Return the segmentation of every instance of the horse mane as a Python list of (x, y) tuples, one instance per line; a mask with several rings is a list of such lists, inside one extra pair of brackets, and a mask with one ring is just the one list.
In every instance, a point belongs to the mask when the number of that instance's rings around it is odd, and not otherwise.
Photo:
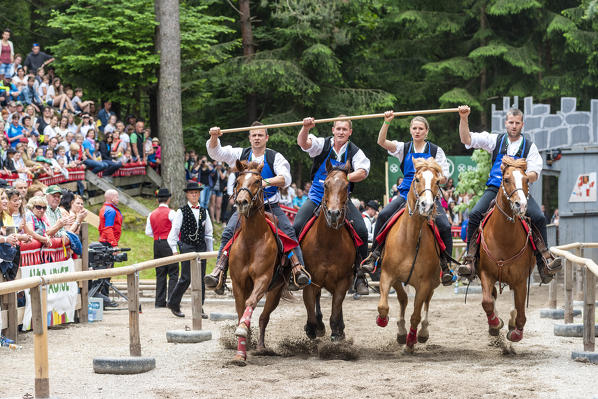
[[(249, 162), (245, 160), (241, 161), (238, 161), (245, 166), (245, 169), (243, 170), (247, 170), (258, 169), (261, 165), (261, 163), (253, 161)], [(236, 166), (232, 168), (233, 173), (234, 172), (239, 172), (238, 168)]]
[(524, 158), (516, 159), (513, 158), (509, 156), (504, 156), (502, 159), (502, 164), (506, 167), (514, 167), (519, 169), (526, 170), (527, 168), (527, 163), (525, 159)]
[(347, 174), (349, 173), (349, 171), (345, 169), (345, 165), (338, 165), (336, 166), (332, 166), (332, 167), (329, 172), (330, 173), (335, 171), (339, 171), (343, 172)]
[(435, 171), (442, 177), (443, 173), (442, 169), (438, 163), (434, 158), (422, 159), (424, 158), (417, 158), (415, 159), (414, 160), (414, 165), (416, 169), (418, 169), (422, 167), (426, 167), (427, 168), (432, 169)]

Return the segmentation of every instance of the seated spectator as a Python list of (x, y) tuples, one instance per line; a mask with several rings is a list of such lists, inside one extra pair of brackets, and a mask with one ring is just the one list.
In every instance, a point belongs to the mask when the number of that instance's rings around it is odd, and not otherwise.
[(52, 176), (54, 173), (51, 160), (44, 156), (44, 151), (42, 147), (38, 147), (36, 150), (35, 157), (34, 159), (40, 169), (40, 173)]
[(46, 104), (56, 108), (60, 111), (65, 108), (70, 109), (73, 113), (75, 112), (70, 101), (64, 92), (60, 77), (56, 77), (52, 82), (47, 91), (46, 98)]
[(63, 141), (58, 144), (58, 149), (63, 148), (64, 148), (65, 152), (65, 154), (70, 149), (70, 145), (75, 142), (73, 141), (75, 136), (74, 135), (71, 131), (68, 131)]
[(112, 134), (116, 129), (117, 118), (115, 114), (111, 114), (107, 124), (104, 128), (104, 135), (111, 134)]
[(158, 137), (157, 139), (155, 136), (152, 140), (152, 144), (153, 150), (148, 156), (147, 161), (149, 165), (155, 169), (158, 169), (161, 163), (161, 148)]
[(22, 158), (22, 154), (24, 153), (26, 147), (23, 143), (19, 143), (17, 147), (17, 151), (14, 155), (13, 160), (13, 164), (15, 168), (17, 173), (19, 174), (19, 178), (25, 180), (31, 177), (29, 169), (25, 164)]
[(100, 121), (99, 129), (102, 133), (103, 132), (105, 127), (108, 123), (110, 116), (114, 114), (115, 113), (111, 111), (111, 108), (112, 104), (110, 100), (106, 100), (103, 104), (103, 108), (99, 111), (97, 116), (99, 121)]
[(25, 115), (22, 120), (23, 120), (23, 133), (27, 141), (26, 145), (34, 149), (38, 147), (39, 143), (39, 132), (36, 130), (31, 121), (31, 117), (29, 115)]
[(144, 132), (143, 153), (144, 152), (143, 157), (143, 161), (147, 163), (149, 155), (153, 153), (152, 139), (151, 136), (150, 129), (145, 129)]
[[(40, 196), (45, 198), (45, 194), (44, 193), (47, 188), (47, 186), (42, 183), (38, 182), (34, 182), (32, 185), (27, 188), (27, 192), (26, 195), (25, 200), (28, 204), (29, 201), (32, 197), (40, 197)], [(26, 209), (29, 209), (27, 204)]]
[(38, 121), (36, 108), (31, 105), (25, 107), (25, 116), (29, 116), (32, 122), (32, 126), (37, 130), (38, 126)]
[(74, 109), (76, 114), (85, 113), (90, 113), (90, 106), (94, 102), (90, 100), (84, 101), (82, 100), (83, 94), (83, 88), (76, 88), (74, 91), (74, 96), (72, 100), (72, 105)]
[(62, 191), (58, 185), (52, 185), (46, 189), (45, 194), (46, 194), (47, 208), (45, 213), (45, 217), (50, 228), (47, 234), (51, 236), (54, 235), (64, 237), (66, 229), (70, 229), (74, 223), (74, 218), (69, 215), (63, 215), (59, 207), (62, 195)]
[(79, 129), (77, 124), (75, 122), (75, 118), (74, 114), (70, 113), (69, 112), (68, 119), (68, 127), (69, 131), (74, 135), (77, 134), (78, 130)]
[(287, 187), (283, 188), (280, 188), (280, 192), (281, 196), (279, 203), (282, 205), (292, 208), (293, 206), (293, 199), (291, 196)]
[(95, 142), (95, 132), (92, 130), (88, 130), (87, 133), (85, 140), (83, 142), (83, 151), (85, 155), (88, 159), (91, 159), (96, 160), (95, 153), (96, 149)]
[(59, 142), (63, 141), (66, 137), (66, 136), (69, 132), (68, 125), (68, 116), (62, 116), (56, 128), (57, 136), (56, 136), (59, 140)]
[(94, 119), (88, 114), (83, 114), (82, 117), (81, 121), (79, 125), (79, 132), (86, 138), (88, 137), (88, 133), (90, 130), (94, 133), (93, 137), (94, 141), (97, 135), (96, 132), (96, 128), (94, 124)]
[(51, 238), (58, 230), (58, 224), (52, 231), (46, 219), (45, 214), (47, 207), (47, 200), (42, 196), (33, 196), (28, 202), (24, 228), (26, 233), (46, 246), (51, 246)]
[(25, 205), (24, 200), (27, 194), (27, 191), (29, 186), (26, 180), (18, 179), (13, 183), (13, 188), (17, 190), (21, 194), (21, 198), (23, 201), (23, 210), (25, 210)]
[(37, 91), (37, 95), (44, 103), (47, 96), (49, 86), (50, 86), (49, 78), (47, 75), (43, 75), (41, 82), (38, 84)]
[(117, 121), (116, 126), (115, 124), (116, 128), (115, 132), (119, 134), (119, 138), (121, 143), (122, 149), (124, 151), (129, 147), (130, 139), (129, 135), (126, 132), (124, 128), (124, 123), (121, 121)]
[(6, 134), (12, 148), (16, 148), (16, 145), (23, 140), (28, 142), (28, 140), (25, 136), (23, 130), (23, 126), (19, 124), (19, 115), (15, 113), (12, 117), (11, 123), (8, 128)]
[(299, 209), (308, 198), (308, 197), (301, 188), (297, 188), (296, 192), (297, 194), (293, 201), (293, 205), (295, 209)]
[(42, 107), (42, 102), (36, 91), (33, 86), (36, 79), (32, 76), (27, 77), (27, 84), (21, 92), (22, 101), (25, 105), (34, 107), (39, 112), (41, 105)]
[[(16, 75), (12, 76), (12, 82), (17, 88), (21, 93), (25, 86), (27, 86), (27, 78), (24, 69), (21, 67), (19, 67), (16, 72)], [(20, 97), (19, 100), (23, 100)]]
[(133, 162), (132, 154), (130, 149), (126, 149), (124, 153), (118, 160), (123, 165)]
[(24, 234), (25, 214), (25, 208), (23, 205), (23, 198), (20, 192), (14, 188), (6, 190), (7, 200), (8, 200), (6, 213), (12, 218), (12, 225), (4, 224), (4, 226), (13, 226), (16, 228), (16, 232), (20, 234)]
[(74, 223), (69, 230), (70, 231), (76, 234), (80, 234), (80, 228), (81, 224), (84, 220), (88, 214), (88, 212), (84, 207), (84, 203), (83, 199), (80, 195), (74, 194), (67, 190), (64, 189), (60, 205), (61, 209), (61, 212), (68, 212), (69, 215), (74, 218), (75, 222)]
[(119, 162), (116, 162), (112, 159), (111, 154), (111, 148), (113, 137), (111, 134), (106, 135), (104, 140), (99, 143), (99, 152), (101, 156), (101, 160), (107, 167), (103, 172), (106, 177), (111, 175), (123, 165)]
[(43, 143), (48, 144), (50, 140), (51, 139), (58, 136), (59, 135), (58, 130), (58, 118), (56, 115), (52, 115), (51, 119), (50, 120), (50, 124), (45, 127), (43, 131)]

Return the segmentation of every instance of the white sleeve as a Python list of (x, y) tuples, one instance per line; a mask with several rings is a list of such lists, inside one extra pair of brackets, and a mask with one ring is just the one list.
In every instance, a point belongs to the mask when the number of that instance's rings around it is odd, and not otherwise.
[(174, 220), (172, 223), (171, 229), (168, 236), (167, 241), (173, 253), (179, 253), (177, 246), (180, 231), (182, 223), (182, 212), (179, 208), (176, 212)]
[(325, 138), (317, 137), (313, 134), (309, 134), (307, 138), (311, 139), (312, 145), (309, 149), (303, 151), (308, 153), (311, 158), (314, 158), (319, 155), (322, 151), (324, 146), (325, 140)]
[(290, 170), (290, 166), (289, 162), (285, 159), (283, 155), (279, 153), (277, 153), (274, 160), (274, 166), (273, 164), (274, 171), (273, 171), (276, 176), (283, 176), (285, 180), (284, 188), (289, 187), (292, 181)]
[(395, 145), (396, 148), (394, 152), (388, 151), (388, 154), (395, 157), (401, 162), (402, 162), (404, 155), (403, 153), (404, 149), (404, 142), (400, 142), (395, 140), (391, 140), (392, 144)]
[(366, 178), (368, 174), (369, 176), (370, 165), (370, 161), (365, 155), (361, 149), (359, 149), (359, 150), (353, 157), (352, 164), (354, 170), (363, 169), (366, 173)]
[(168, 217), (170, 222), (173, 223), (175, 219), (176, 215), (176, 211), (175, 211), (171, 209), (169, 212)]
[(206, 219), (204, 222), (204, 238), (206, 245), (206, 250), (209, 251), (213, 251), (213, 228), (210, 217), (208, 212), (206, 212)]
[(150, 237), (153, 237), (153, 231), (151, 226), (150, 219), (151, 213), (147, 218), (145, 230), (145, 234)]
[(227, 182), (227, 194), (230, 196), (234, 195), (233, 194), (234, 185), (236, 177), (234, 173), (230, 172), (229, 173), (229, 174)]
[(235, 166), (236, 160), (240, 159), (243, 149), (241, 148), (229, 146), (222, 147), (219, 138), (218, 143), (216, 147), (212, 148), (209, 147), (209, 139), (206, 143), (206, 146), (208, 154), (213, 160), (225, 162), (230, 166)]
[(442, 148), (438, 147), (435, 159), (441, 167), (443, 172), (443, 174), (448, 180), (449, 176), (449, 165), (445, 154)]
[(480, 133), (470, 133), (471, 141), (470, 145), (464, 146), (468, 149), (474, 148), (475, 149), (483, 149), (489, 152), (493, 151), (496, 145), (497, 134), (489, 133), (485, 131)]
[(535, 144), (532, 142), (528, 155), (526, 159), (527, 163), (527, 169), (525, 173), (536, 172), (539, 179), (543, 166), (543, 160)]

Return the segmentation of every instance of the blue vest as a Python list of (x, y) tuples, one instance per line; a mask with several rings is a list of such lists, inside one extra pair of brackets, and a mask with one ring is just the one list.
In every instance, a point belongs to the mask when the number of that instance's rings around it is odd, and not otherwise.
[(326, 160), (329, 159), (333, 167), (339, 166), (343, 166), (346, 164), (348, 155), (348, 145), (345, 153), (343, 162), (336, 161), (335, 157), (330, 158), (331, 153), (332, 155), (333, 148), (331, 147), (323, 161), (320, 164), (313, 177), (312, 184), (308, 195), (309, 199), (317, 205), (321, 203), (323, 197), (324, 191), (324, 182), (327, 176), (326, 165)]
[[(276, 176), (273, 169), (274, 169), (273, 164), (276, 153), (274, 150), (266, 149), (264, 156), (263, 168), (261, 172), (262, 179), (272, 178)], [(278, 186), (266, 186), (264, 189), (264, 195), (265, 199), (269, 199), (277, 194), (278, 190)], [(247, 148), (243, 150), (240, 160), (251, 161), (252, 152), (251, 148)]]
[[(504, 133), (498, 135), (492, 158), (492, 166), (486, 186), (500, 187), (502, 180), (502, 176), (501, 165), (503, 156), (507, 154), (507, 150), (509, 142), (506, 134)], [(523, 135), (523, 140), (517, 152), (513, 157), (515, 159), (526, 158), (529, 153), (532, 142), (525, 139)]]
[(427, 159), (432, 157), (431, 149), (432, 145), (431, 143), (427, 142), (422, 153), (413, 153), (412, 150), (413, 146), (413, 142), (409, 142), (408, 149), (404, 154), (403, 160), (401, 164), (401, 169), (404, 175), (404, 179), (398, 189), (401, 196), (405, 199), (407, 199), (408, 194), (415, 172), (415, 170), (413, 162), (413, 158), (422, 158)]

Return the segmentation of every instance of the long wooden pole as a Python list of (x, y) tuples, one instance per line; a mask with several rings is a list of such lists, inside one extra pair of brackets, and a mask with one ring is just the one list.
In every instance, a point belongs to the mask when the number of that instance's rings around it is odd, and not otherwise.
[[(223, 133), (230, 133), (254, 130), (257, 129), (270, 129), (275, 128), (299, 126), (303, 125), (303, 121), (298, 121), (294, 122), (290, 122), (266, 125), (252, 126), (238, 128), (224, 129), (220, 131)], [(319, 119), (314, 120), (314, 123), (328, 123), (337, 121), (382, 118), (384, 117), (384, 113), (380, 113), (376, 114), (369, 114)], [(410, 111), (394, 112), (394, 116), (396, 117), (416, 115), (437, 114), (444, 113), (454, 113), (458, 112), (458, 108), (449, 108), (447, 109), (438, 109), (422, 110)]]
[(34, 353), (35, 375), (35, 398), (48, 398), (50, 393), (49, 384), (48, 344), (47, 329), (47, 286), (38, 286), (30, 289), (30, 296), (32, 304), (32, 324), (34, 336)]

